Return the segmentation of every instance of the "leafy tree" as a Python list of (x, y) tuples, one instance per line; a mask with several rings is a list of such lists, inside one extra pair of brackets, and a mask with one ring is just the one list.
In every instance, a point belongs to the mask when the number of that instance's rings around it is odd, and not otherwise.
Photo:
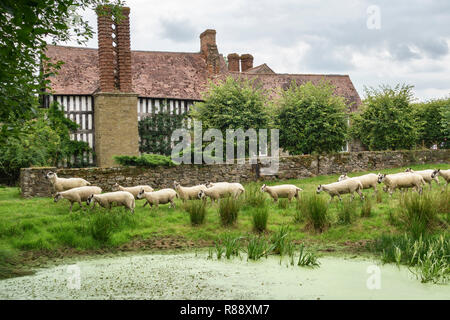
[(436, 143), (439, 147), (449, 147), (449, 140), (448, 132), (446, 133), (444, 113), (450, 111), (450, 98), (446, 99), (442, 99), (432, 100), (427, 102), (414, 104), (414, 112), (418, 129), (418, 144), (424, 143), (425, 147), (430, 147)]
[(299, 86), (293, 81), (287, 90), (281, 91), (281, 96), (277, 102), (279, 106), (276, 117), (276, 123), (280, 130), (280, 147), (288, 151), (292, 154), (309, 154), (315, 152), (336, 152), (341, 150), (346, 143), (347, 135), (347, 124), (346, 105), (343, 98), (338, 96), (334, 95), (334, 88), (331, 84), (324, 82), (315, 85), (309, 82)]
[[(0, 106), (0, 144), (8, 135), (18, 134), (20, 126), (26, 121), (36, 116), (39, 102), (38, 98), (43, 89), (48, 87), (48, 77), (58, 70), (62, 62), (51, 62), (45, 55), (47, 42), (56, 43), (74, 39), (80, 44), (85, 43), (93, 34), (92, 29), (86, 20), (75, 12), (77, 8), (83, 10), (101, 5), (111, 4), (110, 0), (60, 0), (56, 1), (42, 0), (1, 0), (0, 5)], [(114, 14), (118, 14), (120, 0), (114, 0), (114, 5), (110, 6)], [(101, 7), (99, 13), (104, 14), (106, 7)], [(120, 19), (121, 15), (117, 15)]]
[[(35, 165), (52, 165), (67, 160), (69, 165), (80, 165), (80, 155), (89, 150), (87, 144), (69, 140), (69, 130), (77, 126), (64, 118), (62, 111), (52, 108), (47, 111), (39, 110), (39, 97), (46, 91), (50, 91), (48, 77), (57, 72), (63, 61), (50, 61), (46, 54), (47, 42), (56, 43), (74, 39), (81, 45), (93, 36), (93, 32), (88, 23), (77, 11), (98, 7), (98, 14), (112, 13), (120, 23), (122, 16), (120, 8), (122, 0), (1, 0), (0, 6), (0, 172), (16, 178), (20, 167)], [(75, 155), (76, 163), (71, 163), (70, 158)]]
[(174, 130), (184, 127), (184, 122), (186, 118), (186, 114), (171, 114), (169, 109), (163, 107), (163, 111), (159, 113), (146, 117), (139, 121), (138, 126), (140, 141), (139, 149), (141, 153), (159, 154), (168, 156), (171, 155), (171, 143), (170, 138)]
[(220, 82), (217, 84), (211, 82), (208, 90), (203, 97), (204, 101), (195, 103), (191, 112), (192, 117), (198, 120), (202, 121), (202, 125), (205, 130), (212, 128), (219, 129), (225, 137), (226, 129), (235, 129), (242, 128), (244, 131), (250, 128), (257, 130), (259, 128), (268, 128), (270, 123), (270, 116), (267, 107), (267, 101), (263, 91), (255, 86), (251, 81), (228, 77), (225, 81)]
[(90, 155), (91, 150), (89, 146), (86, 142), (70, 140), (69, 130), (77, 129), (78, 125), (65, 117), (59, 105), (55, 102), (47, 109), (39, 109), (36, 118), (25, 121), (16, 135), (9, 135), (4, 139), (4, 143), (0, 145), (0, 173), (4, 176), (8, 176), (12, 182), (17, 178), (22, 167), (37, 166), (54, 166), (60, 163), (64, 163), (69, 166), (85, 166), (84, 159)]
[(353, 122), (351, 128), (351, 133), (353, 137), (358, 139), (371, 150), (388, 150), (409, 149), (414, 147), (418, 137), (418, 132), (411, 103), (413, 96), (412, 90), (413, 86), (407, 85), (398, 85), (393, 88), (387, 85), (381, 85), (379, 89), (371, 88), (365, 88), (366, 97), (361, 112), (353, 116)]
[[(258, 129), (268, 129), (272, 126), (271, 119), (266, 96), (262, 89), (258, 88), (256, 84), (248, 80), (240, 79), (229, 78), (216, 84), (211, 82), (209, 86), (209, 90), (204, 94), (203, 101), (195, 103), (190, 113), (193, 119), (201, 121), (203, 130), (214, 129), (221, 130), (224, 144), (223, 150), (225, 156), (225, 141), (227, 129), (241, 129), (245, 132), (249, 129), (254, 129), (258, 136)], [(248, 138), (245, 142), (246, 146), (245, 151), (248, 157)], [(199, 150), (194, 150), (194, 146), (192, 146), (192, 154), (199, 152)], [(237, 140), (233, 144), (237, 149)], [(204, 147), (209, 143), (204, 143)], [(211, 157), (215, 157), (214, 153)]]
[(443, 132), (445, 141), (444, 146), (446, 148), (450, 148), (450, 106), (449, 108), (447, 104), (447, 107), (446, 107), (441, 110), (442, 124)]

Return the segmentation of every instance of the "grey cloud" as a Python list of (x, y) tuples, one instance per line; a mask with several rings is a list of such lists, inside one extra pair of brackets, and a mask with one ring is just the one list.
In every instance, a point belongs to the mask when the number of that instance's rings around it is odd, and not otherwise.
[(198, 30), (189, 20), (185, 19), (170, 19), (172, 20), (164, 19), (160, 19), (160, 23), (162, 28), (160, 35), (162, 38), (166, 38), (171, 40), (175, 42), (189, 42), (198, 37)]

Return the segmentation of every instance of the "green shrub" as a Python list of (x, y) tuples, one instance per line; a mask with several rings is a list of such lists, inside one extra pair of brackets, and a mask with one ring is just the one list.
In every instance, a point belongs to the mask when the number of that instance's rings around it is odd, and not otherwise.
[(235, 199), (232, 197), (228, 197), (220, 199), (219, 204), (219, 213), (222, 225), (225, 226), (229, 226), (235, 224), (237, 220), (239, 209), (240, 211), (240, 204), (239, 200)]
[(184, 209), (189, 213), (190, 219), (192, 225), (200, 225), (204, 223), (206, 215), (207, 210), (206, 206), (206, 202), (201, 200), (191, 200), (193, 201), (189, 201), (184, 205)]
[(171, 136), (174, 130), (185, 127), (185, 121), (187, 117), (186, 113), (177, 114), (171, 113), (167, 103), (163, 103), (160, 107), (161, 111), (145, 118), (141, 119), (138, 123), (138, 130), (140, 139), (139, 142), (139, 150), (141, 153), (154, 154), (159, 154), (169, 156), (171, 155), (172, 148), (171, 143)]
[(169, 166), (167, 167), (176, 166), (169, 156), (162, 155), (156, 154), (144, 154), (140, 156), (114, 156), (114, 160), (121, 165), (128, 166), (148, 167)]
[(314, 194), (309, 196), (304, 196), (302, 200), (299, 205), (302, 217), (305, 219), (307, 228), (311, 228), (318, 232), (322, 232), (329, 227), (330, 223), (330, 217), (328, 211), (328, 205), (327, 201), (323, 198)]
[(366, 98), (363, 105), (360, 109), (361, 111), (352, 115), (352, 125), (350, 129), (352, 137), (358, 139), (371, 150), (393, 150), (410, 149), (414, 147), (417, 141), (418, 135), (418, 130), (411, 104), (413, 97), (412, 86), (408, 85), (398, 85), (393, 88), (387, 85), (381, 85), (378, 89), (374, 88), (366, 88), (365, 91)]
[(281, 91), (280, 96), (276, 110), (275, 123), (280, 128), (279, 135), (279, 139), (280, 147), (292, 154), (309, 154), (315, 152), (336, 152), (341, 151), (347, 140), (347, 126), (346, 104), (343, 98), (334, 94), (335, 88), (331, 83), (324, 81), (314, 84), (310, 82), (302, 84), (297, 84), (294, 80), (286, 90)]
[(258, 232), (262, 232), (266, 230), (267, 226), (268, 215), (269, 215), (267, 207), (257, 207), (252, 213), (252, 218), (253, 226), (254, 230)]

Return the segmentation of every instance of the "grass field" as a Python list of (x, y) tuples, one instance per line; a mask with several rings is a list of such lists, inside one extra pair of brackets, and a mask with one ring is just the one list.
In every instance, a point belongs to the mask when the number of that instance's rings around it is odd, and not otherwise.
[[(69, 204), (65, 199), (55, 204), (51, 198), (22, 199), (18, 188), (0, 188), (0, 261), (14, 264), (15, 259), (20, 259), (28, 253), (60, 251), (75, 249), (79, 252), (101, 249), (113, 249), (154, 239), (177, 239), (177, 243), (185, 241), (207, 245), (225, 234), (235, 236), (247, 236), (254, 233), (252, 215), (255, 210), (244, 198), (241, 203), (236, 225), (225, 227), (221, 225), (217, 204), (212, 204), (208, 201), (205, 220), (203, 224), (192, 226), (188, 214), (183, 208), (182, 202), (178, 199), (176, 209), (171, 209), (166, 205), (162, 205), (157, 209), (142, 208), (143, 201), (137, 201), (134, 216), (122, 208), (113, 208), (111, 212), (101, 209), (81, 211), (76, 203), (73, 212), (69, 215)], [(265, 193), (265, 205), (268, 211), (267, 229), (264, 235), (271, 236), (283, 225), (289, 225), (291, 240), (319, 247), (343, 247), (364, 249), (366, 242), (377, 239), (386, 234), (401, 234), (405, 231), (404, 226), (394, 218), (399, 209), (400, 192), (396, 192), (392, 198), (382, 191), (382, 185), (378, 185), (381, 197), (377, 200), (372, 190), (365, 190), (364, 195), (370, 198), (372, 204), (369, 217), (361, 217), (362, 202), (355, 196), (354, 209), (346, 217), (342, 209), (348, 202), (349, 195), (344, 196), (343, 204), (336, 199), (328, 206), (330, 226), (320, 233), (306, 227), (306, 222), (298, 218), (299, 207), (294, 199), (290, 204), (285, 201), (274, 203)], [(287, 183), (295, 184), (303, 189), (302, 197), (314, 194), (317, 185), (337, 181), (338, 175), (332, 175), (296, 180), (267, 182), (268, 185)], [(438, 212), (443, 224), (432, 233), (447, 233), (450, 212)], [(448, 165), (415, 165), (412, 169), (441, 168), (448, 168)], [(432, 194), (441, 195), (441, 188), (433, 183)], [(245, 185), (246, 189), (259, 188), (263, 182)], [(387, 173), (404, 171), (405, 167), (381, 171)], [(328, 202), (329, 196), (323, 192), (320, 196)], [(429, 193), (429, 186), (425, 185), (424, 192)], [(0, 262), (0, 277), (2, 277), (2, 267)], [(364, 173), (354, 173), (349, 176), (359, 175)]]

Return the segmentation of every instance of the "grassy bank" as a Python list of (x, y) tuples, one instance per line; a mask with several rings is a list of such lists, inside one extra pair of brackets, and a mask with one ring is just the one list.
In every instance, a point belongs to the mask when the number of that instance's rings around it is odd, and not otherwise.
[[(223, 220), (219, 214), (219, 205), (208, 202), (205, 215), (202, 211), (198, 221), (203, 221), (193, 226), (190, 221), (190, 215), (185, 209), (181, 201), (177, 200), (175, 209), (169, 209), (167, 205), (162, 205), (157, 209), (142, 208), (143, 201), (137, 201), (135, 214), (131, 215), (122, 208), (114, 208), (111, 212), (101, 209), (81, 211), (75, 203), (73, 214), (68, 213), (69, 204), (65, 200), (55, 203), (49, 198), (21, 199), (18, 188), (0, 188), (0, 262), (1, 268), (0, 277), (8, 276), (8, 269), (17, 273), (24, 256), (36, 254), (50, 254), (55, 251), (63, 252), (73, 250), (80, 252), (89, 252), (118, 248), (146, 246), (160, 239), (167, 239), (168, 246), (181, 246), (185, 243), (211, 245), (219, 238), (226, 235), (236, 237), (243, 236), (248, 238), (260, 234), (269, 237), (277, 232), (281, 226), (288, 225), (290, 230), (290, 239), (296, 243), (304, 243), (328, 250), (341, 247), (367, 250), (367, 243), (386, 235), (399, 236), (408, 231), (408, 227), (402, 219), (402, 197), (398, 191), (391, 198), (379, 188), (379, 198), (375, 197), (372, 190), (365, 190), (364, 194), (371, 201), (362, 203), (357, 196), (351, 204), (348, 200), (351, 196), (345, 195), (342, 204), (335, 200), (328, 206), (329, 195), (321, 193), (317, 198), (323, 201), (317, 205), (314, 195), (317, 185), (337, 181), (338, 175), (333, 175), (297, 180), (266, 182), (270, 184), (292, 183), (302, 188), (302, 200), (299, 204), (294, 200), (290, 204), (285, 201), (274, 203), (266, 193), (263, 199), (257, 191), (263, 182), (245, 185), (246, 195), (238, 202), (239, 209), (236, 221), (227, 226), (223, 226)], [(430, 234), (448, 234), (449, 216), (448, 205), (439, 204), (436, 214), (436, 223), (426, 227)], [(435, 199), (445, 197), (448, 201), (448, 192), (443, 194), (435, 183), (430, 193), (428, 185), (424, 187), (424, 193), (432, 194)], [(323, 224), (319, 228), (315, 227), (315, 211), (321, 212), (325, 202), (326, 216), (316, 220)], [(419, 165), (411, 167), (415, 170), (429, 168), (447, 168), (449, 165)], [(403, 172), (405, 168), (383, 170), (384, 173)], [(312, 201), (311, 206), (304, 205), (305, 199)], [(191, 212), (204, 209), (188, 208)], [(349, 176), (364, 174), (358, 173)]]

